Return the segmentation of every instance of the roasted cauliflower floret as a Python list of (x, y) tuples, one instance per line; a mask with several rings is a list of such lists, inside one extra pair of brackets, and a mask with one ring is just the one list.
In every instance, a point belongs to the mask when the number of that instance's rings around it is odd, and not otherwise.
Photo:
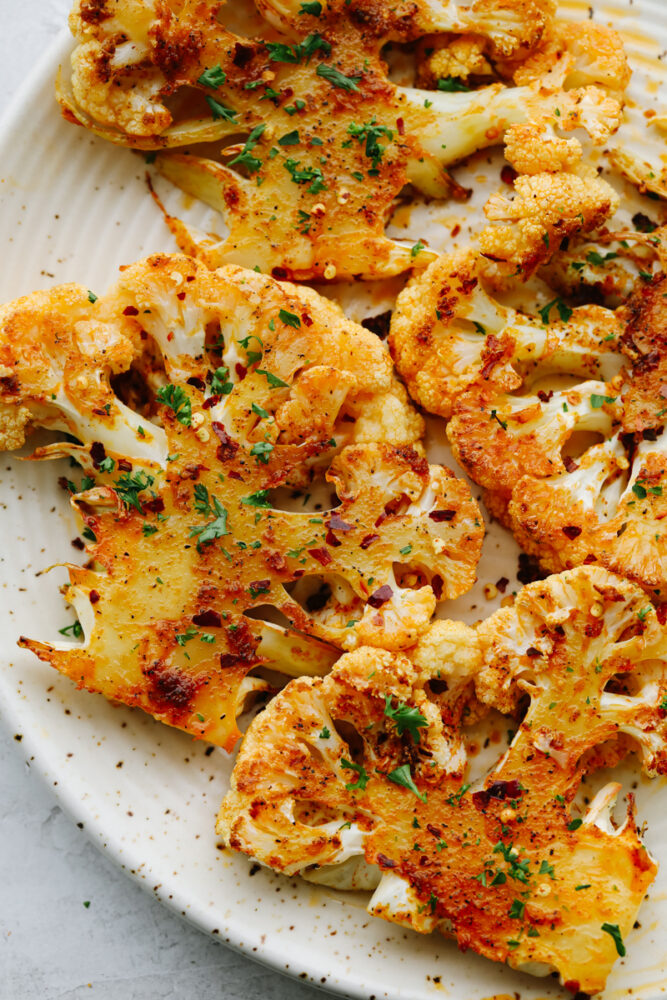
[(514, 182), (515, 195), (510, 200), (501, 194), (493, 195), (483, 209), (489, 220), (505, 224), (490, 226), (481, 233), (479, 239), (480, 250), (485, 257), (525, 276), (532, 274), (538, 266), (550, 259), (563, 240), (594, 230), (614, 214), (619, 204), (619, 196), (607, 182), (595, 176), (582, 176), (567, 172), (545, 172), (516, 178)]
[(518, 541), (529, 552), (538, 553), (543, 566), (552, 569), (594, 561), (641, 584), (652, 594), (667, 598), (667, 563), (663, 525), (667, 510), (667, 442), (664, 431), (667, 413), (665, 394), (667, 371), (665, 364), (665, 276), (643, 287), (627, 309), (629, 320), (621, 344), (633, 363), (613, 404), (621, 406), (617, 425), (604, 433), (607, 440), (588, 449), (577, 462), (571, 460), (563, 471), (540, 480), (528, 475), (515, 485), (508, 514)]
[(425, 38), (419, 45), (424, 54), (417, 62), (417, 82), (420, 87), (437, 89), (440, 80), (452, 81), (451, 86), (462, 83), (466, 84), (470, 77), (494, 77), (494, 69), (485, 54), (487, 47), (483, 38), (477, 35), (463, 35), (451, 37), (438, 35)]
[(560, 319), (554, 303), (543, 314), (543, 320), (523, 314), (495, 300), (485, 289), (485, 262), (473, 249), (438, 258), (425, 272), (411, 280), (399, 296), (392, 318), (389, 342), (398, 371), (406, 381), (412, 397), (430, 412), (449, 418), (456, 398), (473, 383), (483, 385), (491, 379), (495, 390), (513, 391), (519, 387), (528, 373), (568, 370), (595, 379), (610, 379), (619, 369), (621, 361), (610, 354), (622, 328), (612, 311), (593, 306), (564, 311)]
[[(604, 785), (581, 816), (573, 801), (584, 772), (599, 766), (595, 751), (613, 741), (625, 741), (623, 751), (638, 746), (647, 774), (664, 773), (667, 762), (664, 715), (666, 630), (641, 590), (600, 569), (580, 569), (523, 589), (514, 608), (503, 609), (474, 630), (452, 623), (436, 623), (407, 656), (362, 648), (341, 658), (327, 678), (293, 680), (250, 727), (218, 818), (218, 832), (229, 846), (278, 871), (342, 887), (374, 887), (369, 912), (421, 932), (439, 930), (489, 958), (541, 975), (554, 970), (571, 990), (600, 991), (626, 939), (657, 868), (637, 836), (631, 799), (625, 822), (618, 828), (609, 815), (621, 785)], [(461, 711), (450, 726), (452, 706), (474, 706), (473, 684), (478, 697), (504, 712), (514, 710), (519, 695), (530, 697), (528, 710), (508, 751), (485, 779), (466, 785), (460, 733)]]
[(164, 435), (159, 427), (143, 426), (141, 417), (118, 399), (109, 383), (111, 377), (128, 369), (140, 351), (130, 321), (121, 315), (110, 321), (104, 303), (95, 301), (95, 296), (80, 286), (68, 285), (22, 298), (0, 309), (0, 446), (4, 451), (22, 447), (26, 434), (34, 427), (43, 427), (69, 433), (87, 444), (97, 441), (110, 451), (152, 464), (164, 463), (166, 456)]
[[(142, 0), (124, 0), (123, 16), (130, 26), (121, 31), (114, 18), (100, 20), (91, 39), (74, 18), (80, 44), (74, 58), (88, 65), (87, 46), (102, 46), (106, 60), (102, 88), (91, 79), (79, 94), (62, 82), (59, 97), (66, 116), (116, 143), (160, 151), (155, 166), (167, 179), (223, 214), (229, 230), (227, 237), (201, 234), (170, 214), (166, 218), (182, 250), (197, 255), (211, 267), (231, 262), (299, 280), (390, 276), (427, 263), (435, 256), (421, 240), (412, 247), (387, 238), (383, 232), (396, 195), (409, 183), (430, 197), (466, 196), (447, 173), (447, 168), (477, 150), (498, 143), (509, 125), (543, 120), (592, 130), (595, 141), (603, 142), (617, 122), (607, 105), (584, 115), (582, 109), (595, 101), (592, 87), (565, 92), (556, 84), (546, 93), (542, 82), (517, 87), (496, 83), (477, 91), (448, 93), (394, 85), (381, 58), (382, 36), (355, 22), (352, 9), (330, 19), (298, 14), (301, 31), (314, 22), (310, 34), (291, 42), (237, 36), (220, 25), (218, 1), (186, 5), (176, 14), (164, 5)], [(475, 21), (499, 8), (518, 29), (532, 31), (532, 15), (546, 5), (494, 3), (464, 9)], [(146, 107), (137, 110), (153, 67), (165, 80)], [(224, 143), (219, 156), (168, 150), (220, 140)], [(150, 128), (153, 103), (171, 98), (168, 125), (157, 117)], [(616, 97), (606, 99), (620, 108)]]
[[(236, 720), (250, 694), (268, 688), (267, 669), (289, 675), (326, 672), (341, 651), (365, 643), (397, 649), (413, 644), (428, 627), (437, 601), (459, 595), (473, 584), (483, 533), (482, 518), (466, 484), (423, 458), (423, 425), (394, 376), (387, 348), (376, 336), (347, 320), (338, 306), (312, 292), (232, 265), (215, 272), (179, 255), (156, 255), (125, 269), (117, 286), (93, 304), (79, 292), (73, 332), (63, 312), (56, 328), (53, 304), (74, 295), (70, 286), (45, 295), (51, 311), (39, 312), (45, 292), (7, 307), (7, 353), (22, 332), (25, 357), (39, 356), (53, 340), (69, 349), (92, 329), (96, 354), (87, 355), (92, 371), (122, 345), (114, 370), (125, 371), (134, 360), (132, 344), (152, 344), (155, 371), (138, 371), (154, 387), (151, 417), (137, 416), (141, 441), (162, 434), (164, 458), (149, 465), (124, 448), (124, 428), (110, 432), (109, 452), (100, 438), (81, 435), (84, 444), (67, 446), (89, 473), (85, 488), (71, 499), (85, 529), (90, 560), (85, 568), (71, 566), (67, 600), (76, 607), (85, 641), (76, 647), (24, 639), (22, 643), (85, 688), (148, 711), (161, 720), (230, 749), (239, 735)], [(320, 479), (336, 493), (316, 511), (281, 509), (279, 487), (315, 489)], [(22, 399), (22, 368), (2, 380), (3, 406)], [(367, 404), (385, 407), (392, 418), (363, 423), (354, 416)], [(277, 615), (289, 628), (270, 624)], [(105, 398), (117, 399), (108, 384)], [(43, 379), (46, 364), (34, 368)], [(39, 457), (57, 454), (47, 447)]]
[(611, 91), (623, 92), (629, 83), (631, 74), (620, 33), (609, 27), (590, 20), (572, 21), (552, 19), (547, 26), (537, 46), (515, 65), (513, 75), (515, 83), (522, 85), (537, 82), (545, 83), (547, 87), (578, 88), (593, 85), (600, 85)]

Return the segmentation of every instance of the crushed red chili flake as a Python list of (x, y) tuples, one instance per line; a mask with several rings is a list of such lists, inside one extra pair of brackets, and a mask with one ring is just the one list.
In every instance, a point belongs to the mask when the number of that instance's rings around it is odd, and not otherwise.
[(247, 368), (238, 361), (235, 365), (235, 370), (241, 382), (246, 376), (247, 374)]
[(94, 589), (92, 589), (89, 594), (89, 599), (91, 604), (96, 604), (100, 599), (100, 595), (98, 591)]
[(329, 552), (325, 548), (316, 548), (308, 549), (309, 554), (324, 566), (328, 565), (333, 559)]
[(216, 611), (212, 609), (206, 609), (193, 616), (193, 624), (203, 627), (221, 627), (222, 623), (220, 614)]
[(431, 581), (431, 585), (435, 598), (439, 601), (442, 595), (443, 587), (443, 578), (437, 574), (433, 576)]
[(442, 830), (434, 825), (429, 823), (426, 828), (429, 833), (438, 838), (442, 838)]
[(588, 565), (594, 563), (598, 561), (596, 556), (592, 554), (588, 553), (584, 559), (584, 565)]
[(234, 457), (239, 448), (239, 444), (229, 436), (223, 424), (218, 421), (212, 421), (211, 426), (213, 430), (220, 442), (217, 452), (217, 457), (219, 461), (227, 461)]
[(198, 389), (203, 392), (206, 388), (206, 384), (204, 380), (195, 376), (193, 376), (187, 379), (187, 384), (192, 386)]
[(472, 798), (474, 806), (480, 811), (487, 807), (491, 799), (501, 800), (516, 799), (522, 795), (522, 789), (519, 781), (515, 779), (508, 781), (499, 780), (494, 782), (487, 788), (473, 793)]
[(667, 621), (667, 603), (662, 603), (655, 606), (657, 620), (660, 625), (664, 625)]
[(106, 453), (104, 445), (98, 441), (92, 443), (90, 450), (90, 455), (94, 465), (97, 470), (106, 457)]
[(209, 409), (216, 405), (220, 402), (221, 396), (219, 395), (213, 395), (204, 401), (203, 405), (203, 409)]
[(390, 859), (382, 853), (378, 853), (377, 857), (378, 863), (381, 868), (387, 868), (392, 869), (397, 867), (397, 862)]
[(332, 547), (338, 547), (342, 545), (342, 542), (335, 535), (332, 530), (329, 530), (325, 537), (326, 544)]
[(553, 396), (553, 391), (549, 390), (548, 392), (540, 389), (537, 393), (538, 398), (545, 403), (549, 402)]
[(495, 584), (496, 587), (500, 593), (504, 594), (509, 583), (509, 579), (505, 577), (501, 577)]
[(313, 323), (312, 317), (306, 313), (302, 313), (301, 318), (303, 323), (306, 327), (310, 327)]
[(567, 456), (563, 456), (563, 463), (567, 472), (572, 473), (576, 471), (580, 467), (571, 457), (566, 455)]
[(352, 530), (353, 526), (346, 522), (337, 514), (333, 514), (330, 518), (328, 524), (329, 528), (336, 531), (348, 531)]
[(367, 534), (362, 540), (359, 547), (363, 550), (367, 550), (375, 541), (379, 540), (380, 536), (377, 534)]
[(405, 133), (404, 119), (402, 117), (398, 117), (396, 122), (397, 126), (397, 130), (399, 135), (403, 136)]
[(187, 294), (183, 291), (177, 293), (177, 297), (180, 301), (184, 301), (184, 300)]
[(385, 584), (373, 592), (369, 597), (367, 603), (374, 608), (379, 608), (388, 601), (390, 600), (393, 595), (393, 590), (390, 585)]
[(582, 530), (580, 527), (573, 525), (565, 526), (561, 529), (566, 536), (566, 537), (572, 540), (576, 538), (581, 534)]
[(132, 471), (133, 466), (131, 462), (126, 459), (122, 458), (118, 460), (118, 467), (119, 471), (128, 472)]
[(135, 307), (131, 305), (129, 305), (123, 309), (123, 315), (128, 316), (136, 316), (139, 314), (139, 310)]
[(456, 512), (455, 510), (434, 510), (429, 513), (428, 517), (436, 522), (448, 522), (454, 519)]
[(533, 645), (526, 650), (526, 656), (533, 658), (538, 657), (542, 657), (543, 653)]
[(71, 543), (74, 548), (79, 550), (83, 550), (85, 548), (85, 544), (80, 537), (75, 537), (77, 538), (72, 539)]

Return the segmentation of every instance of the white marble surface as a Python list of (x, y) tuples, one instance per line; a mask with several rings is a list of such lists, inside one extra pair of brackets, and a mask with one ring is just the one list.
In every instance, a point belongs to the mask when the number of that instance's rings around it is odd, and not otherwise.
[[(52, 793), (26, 763), (21, 744), (14, 740), (10, 720), (0, 721), (0, 1000), (169, 1000), (177, 997), (181, 1000), (313, 1000), (322, 993), (285, 978), (219, 945), (182, 921), (135, 885), (89, 843), (84, 833), (62, 813)], [(0, 35), (0, 115), (5, 109), (23, 80), (65, 22), (70, 0), (0, 0), (2, 31)]]

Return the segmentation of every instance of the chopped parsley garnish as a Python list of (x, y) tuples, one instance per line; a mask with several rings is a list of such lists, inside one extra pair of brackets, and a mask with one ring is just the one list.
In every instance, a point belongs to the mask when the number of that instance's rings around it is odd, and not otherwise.
[(214, 120), (225, 120), (232, 123), (236, 123), (236, 117), (238, 113), (222, 104), (209, 95), (206, 95), (206, 101), (211, 111)]
[(322, 729), (320, 733), (318, 734), (318, 738), (323, 739), (329, 739), (331, 735), (330, 731), (326, 725)]
[(145, 537), (147, 537), (154, 534), (158, 531), (158, 527), (145, 522), (142, 526), (142, 532)]
[(308, 35), (302, 42), (295, 45), (269, 42), (265, 43), (271, 61), (295, 64), (300, 63), (304, 58), (307, 63), (316, 51), (321, 50), (325, 56), (331, 55), (331, 45), (317, 33)]
[(394, 137), (394, 132), (386, 126), (376, 124), (376, 118), (374, 115), (370, 122), (359, 125), (352, 123), (348, 126), (348, 133), (360, 142), (365, 141), (365, 155), (373, 161), (374, 169), (378, 166), (387, 147), (381, 144), (377, 141), (381, 137), (385, 137), (392, 141)]
[(322, 171), (319, 167), (307, 167), (302, 169), (298, 161), (291, 158), (284, 162), (285, 169), (289, 172), (293, 182), (297, 184), (305, 184), (309, 182), (308, 193), (315, 194), (327, 189)]
[(609, 251), (603, 257), (599, 252), (592, 250), (586, 256), (586, 261), (592, 265), (597, 266), (602, 266), (606, 261), (614, 259), (618, 257), (617, 253), (613, 251)]
[(514, 899), (508, 912), (508, 917), (516, 919), (523, 919), (525, 908), (525, 903), (519, 899)]
[(463, 82), (460, 78), (450, 76), (445, 78), (440, 78), (438, 82), (438, 90), (445, 92), (468, 92), (471, 88)]
[(211, 392), (215, 395), (229, 395), (233, 389), (233, 384), (229, 379), (229, 369), (225, 366), (220, 366), (214, 371), (211, 383)]
[(262, 160), (252, 155), (252, 151), (257, 145), (266, 128), (266, 123), (261, 123), (252, 130), (246, 141), (241, 153), (229, 162), (229, 167), (237, 164), (244, 166), (250, 174), (257, 172), (260, 168), (262, 164)]
[(271, 453), (274, 449), (274, 445), (269, 442), (256, 442), (251, 449), (250, 454), (254, 456), (263, 464), (268, 464)]
[(574, 818), (568, 825), (567, 829), (570, 831), (574, 831), (578, 829), (582, 825), (583, 821), (581, 818)]
[(416, 707), (411, 707), (400, 701), (394, 708), (392, 705), (392, 697), (389, 695), (385, 695), (384, 715), (390, 719), (395, 723), (398, 735), (402, 736), (404, 732), (409, 731), (414, 743), (419, 743), (420, 739), (419, 728), (429, 727), (426, 717), (420, 713)]
[(114, 471), (116, 462), (111, 458), (107, 456), (99, 464), (99, 470), (104, 473), (109, 473)]
[(258, 508), (270, 508), (271, 504), (268, 500), (268, 490), (265, 489), (241, 498), (241, 503)]
[[(230, 533), (227, 526), (228, 512), (214, 496), (209, 503), (207, 492), (206, 501), (208, 505), (207, 510), (203, 510), (203, 499), (194, 502), (197, 509), (209, 515), (216, 514), (215, 518), (205, 525), (191, 526), (189, 537), (197, 537), (197, 550), (201, 553), (203, 546), (211, 544), (215, 540)], [(202, 506), (197, 507), (198, 501)]]
[(300, 6), (299, 14), (309, 14), (318, 17), (320, 17), (322, 13), (322, 4), (317, 0), (310, 0), (310, 2), (303, 2)]
[(157, 393), (157, 400), (172, 409), (178, 421), (184, 426), (189, 427), (191, 423), (192, 412), (190, 399), (186, 392), (179, 386), (169, 384), (160, 388)]
[(89, 303), (93, 304), (98, 300), (98, 296), (90, 290), (89, 289), (87, 295)]
[(592, 394), (590, 398), (592, 409), (601, 409), (605, 403), (610, 404), (614, 403), (617, 397), (613, 397), (599, 394)]
[(658, 496), (662, 496), (663, 491), (661, 485), (653, 486), (646, 486), (640, 477), (632, 486), (632, 492), (640, 499), (645, 499), (648, 493)]
[(184, 633), (176, 633), (175, 636), (176, 642), (181, 646), (185, 646), (186, 644), (197, 636), (197, 629), (194, 625), (190, 625)]
[(603, 923), (600, 928), (612, 937), (614, 941), (618, 955), (623, 958), (626, 954), (626, 950), (618, 924)]
[(223, 85), (226, 81), (226, 74), (222, 69), (219, 63), (205, 70), (199, 77), (197, 82), (204, 86), (216, 89)]
[(370, 777), (363, 766), (342, 758), (341, 761), (341, 766), (343, 769), (355, 771), (358, 777), (356, 781), (348, 783), (345, 786), (348, 791), (357, 790), (364, 791)]
[(329, 66), (325, 64), (319, 64), (316, 71), (317, 75), (325, 79), (334, 86), (341, 89), (358, 92), (359, 90), (358, 82), (361, 78), (361, 76), (350, 77), (346, 76), (334, 67)]
[(256, 369), (257, 374), (264, 375), (266, 378), (268, 383), (271, 388), (276, 388), (289, 387), (289, 384), (273, 373), (269, 372), (266, 370)]
[(283, 309), (279, 309), (279, 317), (282, 322), (291, 327), (298, 328), (301, 326), (301, 319), (295, 314)]
[(58, 630), (60, 634), (67, 636), (67, 635), (71, 635), (74, 637), (79, 638), (83, 636), (83, 629), (78, 619), (71, 624)]
[(404, 764), (387, 774), (387, 778), (394, 783), (403, 787), (413, 792), (422, 802), (426, 802), (427, 798), (426, 792), (420, 793), (414, 781), (411, 773), (409, 764)]
[(294, 130), (286, 134), (279, 139), (278, 140), (278, 145), (285, 147), (286, 146), (290, 146), (297, 145), (301, 142), (298, 130)]
[(143, 508), (139, 499), (139, 494), (153, 484), (154, 478), (150, 475), (141, 471), (134, 473), (124, 473), (114, 484), (114, 489), (122, 501), (128, 508), (134, 507), (139, 513), (143, 513)]
[(569, 307), (559, 298), (558, 296), (538, 311), (545, 326), (549, 324), (549, 315), (553, 307), (556, 306), (559, 315), (562, 322), (567, 323), (572, 315), (573, 310)]
[(420, 239), (411, 249), (411, 258), (416, 258), (423, 248), (424, 249), (425, 245)]

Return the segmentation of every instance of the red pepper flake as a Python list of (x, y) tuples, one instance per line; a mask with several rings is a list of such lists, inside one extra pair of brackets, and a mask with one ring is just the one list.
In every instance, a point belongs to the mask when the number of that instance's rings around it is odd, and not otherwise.
[(533, 645), (526, 650), (526, 656), (533, 658), (538, 657), (542, 657), (543, 653)]
[(500, 175), (501, 179), (506, 185), (512, 186), (514, 182), (518, 175), (516, 170), (508, 164), (503, 166)]
[(203, 627), (221, 627), (222, 623), (220, 614), (216, 611), (212, 609), (205, 609), (192, 617), (193, 624)]
[(336, 514), (333, 514), (329, 520), (328, 525), (331, 530), (346, 532), (352, 530), (353, 526), (346, 522)]
[(435, 838), (442, 838), (442, 830), (434, 825), (432, 824), (427, 824), (426, 828), (428, 832), (432, 834)]
[(218, 404), (220, 402), (221, 396), (219, 395), (213, 395), (206, 399), (203, 404), (203, 409), (207, 410)]
[(582, 530), (580, 527), (574, 525), (570, 525), (562, 528), (562, 530), (566, 537), (572, 540), (576, 538), (581, 534)]
[(303, 323), (306, 327), (310, 327), (313, 323), (312, 317), (306, 313), (302, 313), (301, 318)]
[(491, 799), (501, 800), (516, 799), (521, 796), (523, 790), (518, 780), (514, 779), (509, 781), (498, 780), (492, 783), (488, 788), (473, 793), (472, 798), (474, 806), (480, 811), (487, 807)]
[(133, 466), (131, 462), (126, 459), (122, 458), (118, 460), (118, 467), (119, 471), (128, 472), (132, 471)]
[(662, 603), (655, 606), (657, 620), (660, 625), (664, 625), (667, 621), (667, 603)]
[(538, 398), (544, 403), (548, 403), (554, 395), (552, 389), (547, 392), (543, 390), (539, 390), (537, 393)]
[(563, 457), (563, 463), (567, 472), (572, 473), (576, 471), (580, 467), (571, 457), (567, 455)]
[(238, 480), (243, 481), (243, 478), (239, 472), (235, 470), (230, 470), (227, 474), (230, 479)]
[(157, 513), (163, 512), (165, 507), (164, 500), (160, 497), (156, 497), (142, 502), (145, 510)]
[(241, 381), (246, 377), (247, 373), (247, 368), (238, 361), (235, 365), (235, 371), (238, 376), (240, 381)]
[(89, 594), (89, 599), (91, 604), (96, 604), (100, 600), (100, 596), (98, 590), (92, 589)]
[(429, 513), (428, 517), (436, 522), (449, 522), (453, 520), (456, 515), (456, 510), (434, 510)]
[(332, 562), (333, 558), (326, 548), (316, 548), (308, 549), (309, 554), (324, 566), (325, 566)]
[(123, 315), (128, 316), (136, 316), (139, 314), (139, 310), (135, 307), (131, 305), (129, 305), (123, 309)]
[(451, 232), (451, 237), (454, 238), (459, 235), (459, 234), (461, 230), (460, 224), (457, 223), (452, 229)]
[(194, 376), (187, 379), (187, 383), (203, 392), (206, 388), (206, 384), (204, 380), (198, 377)]
[(396, 122), (398, 134), (402, 136), (405, 134), (405, 129), (404, 120), (402, 117), (398, 117)]
[(435, 597), (438, 602), (441, 598), (443, 589), (443, 578), (437, 574), (433, 576), (431, 582), (431, 586)]
[(186, 293), (183, 291), (177, 293), (177, 297), (179, 301), (183, 301), (186, 297)]
[(219, 660), (221, 668), (229, 668), (239, 663), (241, 658), (237, 655), (228, 653), (220, 654)]
[(332, 530), (329, 530), (325, 537), (326, 544), (332, 547), (338, 547), (342, 545), (342, 543), (335, 535)]
[(374, 608), (379, 608), (388, 601), (390, 600), (393, 595), (393, 589), (388, 585), (383, 585), (374, 591), (369, 597), (367, 603)]
[(397, 867), (397, 862), (390, 859), (382, 853), (378, 853), (377, 859), (379, 866), (383, 869), (393, 869)]
[(71, 543), (74, 548), (79, 550), (83, 550), (85, 548), (85, 544), (80, 537), (75, 537), (77, 538), (72, 539)]
[(359, 547), (363, 550), (367, 550), (375, 541), (379, 540), (380, 536), (377, 534), (367, 534), (362, 540)]
[(229, 436), (223, 424), (218, 421), (212, 421), (211, 427), (221, 443), (217, 450), (217, 459), (222, 462), (232, 459), (235, 455), (239, 448), (239, 444)]
[(501, 577), (495, 584), (496, 587), (500, 593), (504, 594), (509, 583), (509, 579), (505, 577)]
[(272, 268), (272, 276), (278, 280), (288, 280), (289, 276), (289, 271), (285, 268), (280, 266), (276, 266)]
[(106, 453), (103, 443), (96, 441), (92, 443), (90, 450), (90, 455), (94, 465), (97, 470), (106, 457)]
[(588, 554), (587, 554), (583, 561), (585, 565), (589, 565), (598, 561), (596, 556), (590, 553)]

